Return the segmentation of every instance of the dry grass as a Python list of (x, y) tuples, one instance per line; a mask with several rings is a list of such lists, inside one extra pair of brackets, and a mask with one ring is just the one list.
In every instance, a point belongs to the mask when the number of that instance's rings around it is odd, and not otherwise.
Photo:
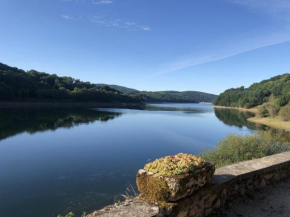
[(257, 114), (258, 112), (258, 107), (248, 109), (244, 108), (234, 107), (218, 106), (214, 106), (215, 108), (226, 109), (232, 109), (239, 110), (245, 112), (249, 112)]
[(282, 129), (285, 130), (290, 131), (290, 121), (283, 121), (281, 117), (277, 116), (273, 118), (269, 117), (264, 117), (260, 118), (260, 117), (249, 118), (248, 121), (255, 123), (264, 125), (278, 129)]
[(257, 116), (252, 118), (246, 119), (251, 122), (268, 126), (276, 129), (280, 129), (288, 131), (290, 131), (290, 121), (283, 121), (281, 117), (279, 116), (273, 117), (275, 118), (267, 117), (258, 117), (258, 110), (260, 106), (258, 106), (254, 108), (249, 109), (234, 107), (215, 106), (214, 106), (215, 108), (230, 109), (234, 109), (239, 110), (245, 112), (249, 112), (257, 114), (255, 115)]

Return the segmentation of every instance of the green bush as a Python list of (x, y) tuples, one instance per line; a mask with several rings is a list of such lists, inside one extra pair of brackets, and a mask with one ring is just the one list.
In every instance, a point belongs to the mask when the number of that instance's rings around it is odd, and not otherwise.
[(213, 150), (206, 150), (199, 155), (199, 156), (207, 161), (214, 163), (218, 167), (233, 164), (238, 162), (250, 160), (259, 158), (283, 152), (290, 150), (290, 143), (285, 140), (282, 136), (277, 134), (273, 134), (269, 131), (265, 131), (251, 135), (240, 135), (232, 134), (220, 141), (217, 145)]
[(258, 115), (261, 117), (269, 117), (269, 116), (273, 118), (274, 117), (278, 115), (280, 108), (279, 103), (278, 105), (277, 101), (273, 101), (271, 102), (265, 103), (258, 108)]
[(266, 107), (269, 114), (272, 118), (278, 115), (280, 109), (279, 105), (278, 105), (275, 103), (268, 103)]
[(261, 105), (258, 109), (258, 113), (259, 117), (268, 117), (269, 115), (269, 113), (267, 109), (265, 104)]
[(71, 212), (66, 215), (65, 216), (59, 215), (56, 217), (72, 217), (76, 215), (72, 212)]
[(281, 115), (282, 120), (287, 121), (289, 121), (290, 119), (290, 105), (288, 105), (286, 106), (281, 108), (280, 112), (279, 113), (280, 117)]

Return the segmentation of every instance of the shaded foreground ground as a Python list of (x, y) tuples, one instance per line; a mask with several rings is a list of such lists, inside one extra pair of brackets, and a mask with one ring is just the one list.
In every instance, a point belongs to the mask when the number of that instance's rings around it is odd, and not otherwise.
[(215, 217), (290, 217), (290, 177), (282, 182), (270, 185), (265, 188), (261, 190), (248, 195), (243, 198), (240, 198), (232, 204), (212, 216)]

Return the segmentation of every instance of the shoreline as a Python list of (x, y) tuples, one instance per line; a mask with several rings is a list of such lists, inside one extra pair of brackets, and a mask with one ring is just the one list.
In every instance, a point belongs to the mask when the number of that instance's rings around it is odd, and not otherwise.
[(260, 124), (277, 129), (288, 131), (290, 131), (290, 122), (283, 121), (282, 122), (281, 117), (278, 116), (274, 118), (269, 117), (265, 117), (261, 118), (257, 117), (249, 118), (247, 119), (248, 121), (253, 123)]
[(233, 107), (221, 106), (217, 106), (213, 105), (214, 108), (225, 109), (232, 109), (239, 110), (245, 112), (249, 112), (257, 114), (258, 112), (257, 108), (245, 109), (247, 108)]
[(256, 116), (251, 118), (248, 118), (247, 121), (258, 124), (260, 124), (273, 128), (281, 130), (290, 131), (290, 122), (283, 121), (282, 122), (281, 117), (278, 116), (274, 118), (268, 117), (258, 117), (257, 114), (258, 112), (257, 107), (249, 109), (242, 108), (236, 107), (215, 106), (214, 106), (215, 108), (224, 109), (234, 109), (239, 110), (243, 112), (250, 112), (256, 114)]
[(85, 103), (79, 102), (0, 102), (0, 109), (15, 108), (143, 108), (145, 104), (143, 103), (108, 103), (100, 102), (96, 103), (92, 102), (83, 102)]

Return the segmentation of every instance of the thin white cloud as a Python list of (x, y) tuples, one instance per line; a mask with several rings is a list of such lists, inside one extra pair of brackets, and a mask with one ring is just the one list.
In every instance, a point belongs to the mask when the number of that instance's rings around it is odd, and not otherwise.
[(116, 28), (134, 31), (149, 31), (153, 30), (148, 26), (142, 25), (136, 24), (138, 23), (132, 22), (124, 21), (120, 19), (112, 19), (114, 20), (107, 19), (103, 16), (95, 16), (89, 17), (91, 16), (86, 17), (78, 16), (80, 17), (75, 17), (67, 15), (61, 15), (62, 18), (67, 20), (71, 20), (75, 21), (80, 20), (86, 20), (91, 22), (100, 26)]
[(288, 0), (228, 0), (231, 2), (247, 6), (253, 9), (259, 9), (263, 10), (267, 12), (273, 13), (286, 11), (289, 12), (290, 10), (290, 1)]
[(290, 1), (288, 0), (228, 0), (229, 2), (241, 5), (242, 6), (246, 7), (252, 10), (259, 10), (264, 12), (270, 14), (273, 18), (283, 20), (289, 22), (290, 22)]
[(90, 2), (93, 4), (97, 4), (95, 5), (104, 4), (111, 4), (115, 3), (111, 0), (94, 0)]
[(146, 31), (151, 31), (151, 28), (147, 26), (141, 26), (140, 29)]
[(74, 20), (74, 18), (70, 16), (66, 15), (61, 15), (62, 18), (68, 20)]
[(266, 47), (283, 43), (290, 41), (290, 0), (226, 0), (229, 2), (243, 6), (244, 6), (250, 9), (259, 10), (269, 14), (274, 19), (278, 19), (282, 20), (283, 28), (278, 28), (276, 32), (267, 34), (266, 35), (263, 31), (263, 35), (254, 35), (242, 38), (239, 40), (235, 40), (230, 43), (224, 44), (223, 48), (205, 52), (198, 55), (188, 55), (180, 58), (162, 67), (154, 74), (159, 75), (175, 72), (190, 67), (208, 63), (218, 61), (251, 51)]
[(149, 31), (151, 31), (151, 28), (147, 26), (136, 24), (138, 23), (132, 22), (124, 21), (120, 19), (112, 19), (114, 20), (107, 19), (103, 16), (93, 16), (90, 21), (100, 26), (110, 27), (123, 29), (132, 30)]
[(213, 53), (209, 54), (205, 54), (200, 56), (196, 58), (194, 57), (189, 57), (185, 58), (182, 60), (174, 62), (168, 65), (161, 70), (157, 70), (159, 71), (154, 75), (160, 75), (167, 74), (169, 73), (178, 71), (186, 68), (200, 65), (213, 62), (222, 60), (242, 54), (248, 52), (267, 47), (280, 44), (287, 42), (290, 42), (290, 38), (284, 40), (257, 45), (256, 47), (247, 48), (230, 52)]
[(63, 0), (61, 1), (67, 2), (82, 3), (88, 3), (96, 5), (107, 5), (112, 4), (115, 2), (112, 0)]

